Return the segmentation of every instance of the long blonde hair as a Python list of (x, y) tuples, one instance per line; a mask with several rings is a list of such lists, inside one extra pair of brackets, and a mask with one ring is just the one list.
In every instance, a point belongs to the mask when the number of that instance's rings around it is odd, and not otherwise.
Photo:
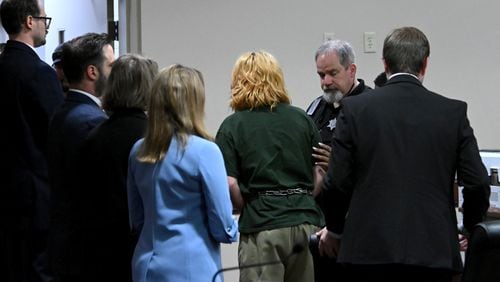
[(236, 111), (261, 107), (268, 107), (273, 108), (279, 103), (283, 103), (290, 104), (290, 100), (285, 85), (283, 73), (277, 60), (269, 53), (265, 51), (260, 51), (256, 52), (249, 52), (245, 53), (238, 58), (236, 62), (232, 73), (231, 92), (231, 97), (230, 106)]
[(205, 93), (203, 79), (200, 72), (194, 69), (177, 64), (162, 70), (155, 79), (152, 90), (151, 100), (148, 113), (148, 126), (144, 140), (138, 152), (137, 157), (139, 161), (153, 163), (163, 159), (169, 147), (172, 138), (176, 137), (182, 150), (185, 149), (189, 135), (196, 135), (206, 139), (212, 139), (212, 137), (208, 134), (204, 124), (204, 113)]

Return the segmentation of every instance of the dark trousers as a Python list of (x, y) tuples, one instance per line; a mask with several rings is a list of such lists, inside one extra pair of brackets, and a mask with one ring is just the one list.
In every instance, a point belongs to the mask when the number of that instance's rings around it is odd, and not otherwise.
[(45, 250), (46, 244), (46, 239), (45, 234), (35, 232), (25, 229), (11, 229), (1, 228), (0, 233), (0, 280), (7, 282), (47, 282), (52, 281), (52, 277), (49, 272), (48, 261)]
[(383, 282), (399, 282), (403, 281), (408, 282), (451, 282), (454, 274), (451, 270), (436, 269), (425, 267), (400, 264), (381, 264), (379, 265), (345, 265), (344, 272), (345, 276), (343, 281)]
[(336, 263), (336, 259), (334, 258), (322, 257), (317, 254), (313, 254), (314, 270), (315, 278), (315, 282), (331, 282), (346, 281), (346, 278), (344, 276), (344, 267), (340, 264)]
[(86, 280), (79, 275), (75, 275), (59, 274), (54, 275), (56, 276), (54, 282), (78, 282), (93, 281), (91, 280)]

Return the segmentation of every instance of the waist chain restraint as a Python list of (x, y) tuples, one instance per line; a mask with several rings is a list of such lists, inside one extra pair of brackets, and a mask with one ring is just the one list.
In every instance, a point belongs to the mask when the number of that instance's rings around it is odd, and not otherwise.
[(289, 189), (271, 190), (259, 191), (258, 194), (260, 196), (280, 196), (299, 195), (312, 195), (312, 190), (309, 190), (301, 188), (291, 188)]

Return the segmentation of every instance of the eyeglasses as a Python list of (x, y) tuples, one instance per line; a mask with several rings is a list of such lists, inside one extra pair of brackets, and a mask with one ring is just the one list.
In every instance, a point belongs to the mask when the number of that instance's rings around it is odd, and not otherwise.
[(50, 17), (32, 16), (34, 17), (32, 18), (39, 19), (46, 21), (44, 22), (47, 30), (48, 29), (49, 29), (52, 18)]

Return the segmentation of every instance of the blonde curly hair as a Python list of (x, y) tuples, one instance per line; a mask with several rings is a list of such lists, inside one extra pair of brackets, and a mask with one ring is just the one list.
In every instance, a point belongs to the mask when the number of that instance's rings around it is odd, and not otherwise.
[(238, 58), (233, 69), (231, 87), (231, 98), (230, 105), (233, 110), (237, 111), (262, 107), (268, 107), (273, 108), (280, 103), (290, 104), (290, 99), (286, 89), (282, 70), (277, 60), (269, 53), (265, 51), (259, 51), (257, 52), (249, 52), (245, 53)]

